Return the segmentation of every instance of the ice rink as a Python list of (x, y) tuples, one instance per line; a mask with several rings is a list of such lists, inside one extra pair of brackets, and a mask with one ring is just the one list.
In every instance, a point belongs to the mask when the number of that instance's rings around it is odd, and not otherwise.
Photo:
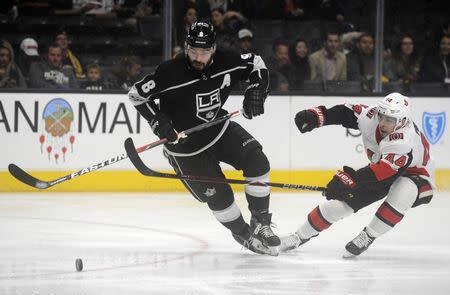
[[(140, 194), (122, 193), (88, 194), (35, 193), (31, 194), (0, 194), (0, 294), (34, 295), (93, 294), (298, 294), (450, 294), (450, 235), (449, 231), (450, 193), (437, 193), (430, 205), (413, 208), (395, 229), (377, 240), (367, 252), (353, 260), (342, 260), (343, 247), (371, 220), (379, 202), (338, 223), (296, 251), (276, 257), (260, 256), (242, 248), (234, 241), (229, 232), (217, 222), (205, 204), (199, 203), (187, 194)], [(274, 193), (270, 204), (279, 235), (293, 231), (315, 205), (323, 200), (319, 194), (287, 194)], [(243, 195), (238, 195), (238, 202), (247, 221), (249, 216)], [(83, 258), (84, 270), (76, 273), (75, 258)]]

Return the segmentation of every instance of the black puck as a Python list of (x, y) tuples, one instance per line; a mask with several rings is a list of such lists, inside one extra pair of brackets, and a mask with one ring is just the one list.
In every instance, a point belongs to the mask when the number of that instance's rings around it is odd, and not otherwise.
[(77, 271), (80, 272), (83, 270), (83, 264), (82, 260), (83, 259), (77, 258), (75, 262), (76, 268)]

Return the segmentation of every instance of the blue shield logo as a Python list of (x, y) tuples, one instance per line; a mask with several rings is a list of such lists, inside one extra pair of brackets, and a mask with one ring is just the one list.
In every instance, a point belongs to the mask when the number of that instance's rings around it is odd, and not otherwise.
[(439, 141), (443, 134), (445, 129), (446, 121), (446, 116), (445, 112), (437, 113), (432, 113), (424, 112), (422, 118), (422, 125), (425, 135), (430, 144), (435, 144)]

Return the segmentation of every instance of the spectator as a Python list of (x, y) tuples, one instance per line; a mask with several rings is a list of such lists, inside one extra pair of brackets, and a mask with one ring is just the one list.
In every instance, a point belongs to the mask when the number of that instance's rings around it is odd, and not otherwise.
[(62, 62), (62, 50), (58, 44), (54, 43), (49, 46), (46, 59), (40, 62), (32, 63), (30, 67), (30, 86), (35, 88), (58, 89), (78, 89), (78, 84), (76, 80), (72, 69), (67, 67), (63, 67)]
[(421, 61), (414, 47), (414, 42), (411, 36), (406, 35), (400, 38), (400, 43), (396, 47), (392, 54), (392, 58), (386, 61), (385, 68), (385, 76), (392, 82), (401, 82), (405, 84), (408, 84), (417, 79)]
[(311, 80), (347, 80), (346, 57), (343, 53), (338, 51), (337, 49), (339, 46), (339, 37), (337, 33), (333, 32), (329, 32), (326, 36), (326, 40), (324, 43), (324, 47), (314, 53), (309, 57), (309, 61), (311, 70)]
[(77, 79), (80, 79), (84, 77), (83, 70), (81, 64), (78, 59), (73, 53), (70, 49), (69, 46), (68, 36), (66, 32), (62, 31), (57, 33), (55, 37), (55, 41), (59, 46), (62, 50), (62, 62), (63, 66), (70, 66), (74, 72)]
[(374, 38), (371, 34), (367, 33), (363, 33), (359, 38), (354, 49), (347, 55), (347, 76), (348, 80), (357, 81), (361, 81), (364, 90), (369, 91), (373, 90), (373, 82), (375, 70), (374, 53)]
[(440, 41), (439, 46), (439, 51), (433, 55), (426, 57), (423, 62), (422, 67), (420, 74), (421, 81), (428, 82), (441, 82), (450, 83), (450, 59), (449, 55), (450, 49), (450, 35), (443, 35)]
[(38, 52), (38, 44), (35, 39), (30, 38), (26, 38), (21, 42), (20, 47), (20, 51), (17, 60), (17, 64), (21, 70), (23, 75), (28, 78), (31, 63), (41, 61), (41, 58)]
[(135, 83), (143, 78), (142, 68), (142, 64), (141, 59), (135, 56), (126, 56), (121, 59), (118, 64), (114, 66), (111, 75), (110, 79), (113, 88), (118, 89), (129, 90)]
[(235, 36), (237, 32), (236, 28), (242, 26), (238, 24), (233, 24), (233, 27), (231, 26), (232, 22), (230, 22), (231, 18), (236, 18), (241, 17), (239, 13), (233, 11), (225, 13), (222, 8), (216, 8), (211, 11), (211, 21), (215, 28), (216, 34), (216, 39), (217, 47), (219, 48), (231, 50), (238, 51), (238, 43)]
[(175, 46), (174, 48), (173, 46), (172, 53), (172, 59), (174, 59), (178, 57), (179, 54), (184, 55), (184, 51), (182, 47), (180, 46)]
[(198, 12), (196, 6), (192, 4), (185, 6), (183, 16), (183, 22), (178, 26), (176, 39), (177, 41), (178, 46), (184, 46), (185, 38), (186, 40), (187, 33), (191, 25), (197, 21), (198, 16)]
[(291, 74), (292, 69), (289, 58), (289, 45), (287, 41), (283, 39), (276, 39), (273, 44), (272, 49), (273, 54), (270, 56), (264, 59), (270, 75), (271, 79), (271, 84), (272, 89), (282, 91), (289, 91), (289, 85), (287, 77)]
[(238, 33), (238, 42), (239, 46), (240, 54), (251, 53), (256, 53), (253, 47), (253, 32), (248, 29), (240, 29)]
[(11, 45), (8, 41), (4, 40), (0, 40), (0, 88), (26, 88), (26, 83), (24, 78), (20, 70), (15, 63), (14, 58), (14, 53), (13, 49)]
[(86, 66), (86, 80), (82, 82), (81, 83), (81, 89), (96, 91), (102, 91), (109, 88), (109, 86), (107, 82), (103, 79), (102, 72), (100, 66), (96, 63), (92, 63)]
[(308, 46), (305, 40), (299, 37), (289, 48), (289, 54), (292, 67), (292, 70), (288, 78), (290, 87), (290, 90), (298, 90), (302, 89), (303, 81), (310, 79), (311, 72), (310, 67), (308, 60), (308, 56), (309, 50)]

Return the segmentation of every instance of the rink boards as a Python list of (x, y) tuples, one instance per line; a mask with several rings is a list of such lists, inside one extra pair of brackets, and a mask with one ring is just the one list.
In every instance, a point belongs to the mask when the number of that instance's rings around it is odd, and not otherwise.
[[(35, 191), (12, 178), (7, 171), (8, 163), (14, 163), (42, 180), (51, 180), (103, 161), (124, 152), (123, 141), (128, 137), (132, 137), (137, 147), (157, 140), (145, 121), (141, 119), (125, 95), (117, 94), (65, 94), (43, 93), (0, 93), (0, 134), (2, 141), (0, 148), (0, 191)], [(296, 111), (318, 105), (332, 106), (342, 102), (373, 105), (378, 97), (374, 97), (270, 96), (266, 103), (265, 115), (249, 121), (241, 117), (235, 119), (260, 141), (271, 163), (271, 181), (296, 184), (325, 185), (335, 170), (345, 165), (360, 167), (368, 163), (362, 146), (359, 132), (336, 126), (329, 126), (307, 134), (299, 134), (293, 121)], [(56, 186), (48, 190), (61, 191), (185, 191), (178, 181), (144, 177), (138, 174), (129, 161), (125, 159), (100, 170)], [(449, 136), (446, 118), (447, 112), (450, 108), (450, 98), (413, 97), (413, 118), (429, 140), (436, 167), (436, 185), (444, 190), (450, 190), (450, 169)], [(163, 156), (161, 147), (141, 154), (147, 164), (154, 169), (170, 171), (170, 167)], [(242, 107), (242, 96), (230, 97), (224, 107), (232, 112)], [(240, 178), (242, 174), (225, 165), (226, 176)]]

